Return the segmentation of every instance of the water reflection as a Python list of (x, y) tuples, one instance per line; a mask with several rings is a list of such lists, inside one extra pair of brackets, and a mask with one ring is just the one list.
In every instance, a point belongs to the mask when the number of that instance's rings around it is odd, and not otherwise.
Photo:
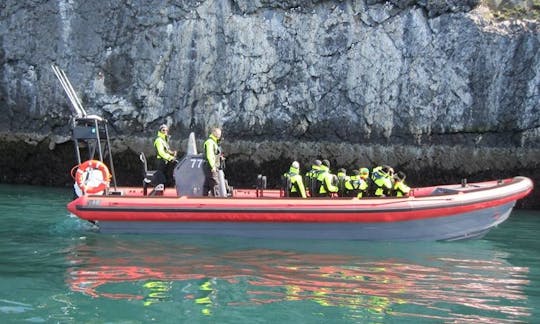
[(479, 241), (462, 243), (386, 244), (373, 244), (353, 242), (341, 243), (319, 243), (285, 242), (260, 241), (256, 243), (243, 241), (216, 241), (210, 245), (196, 240), (170, 240), (135, 237), (112, 237), (98, 235), (82, 241), (69, 254), (70, 267), (66, 277), (70, 290), (98, 298), (139, 300), (147, 306), (163, 302), (190, 302), (200, 306), (203, 314), (210, 315), (220, 307), (239, 307), (277, 303), (309, 303), (314, 307), (335, 307), (347, 310), (349, 317), (357, 320), (420, 319), (465, 322), (510, 322), (526, 320), (531, 314), (523, 288), (528, 284), (528, 268), (511, 266), (506, 260), (508, 256), (493, 247), (489, 241)]

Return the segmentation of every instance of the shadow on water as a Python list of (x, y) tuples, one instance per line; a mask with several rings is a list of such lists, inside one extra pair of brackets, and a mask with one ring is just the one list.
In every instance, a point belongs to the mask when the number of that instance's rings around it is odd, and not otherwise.
[(422, 320), (487, 322), (497, 320), (520, 321), (532, 315), (522, 288), (528, 283), (526, 267), (516, 267), (508, 263), (506, 254), (496, 249), (492, 242), (484, 240), (448, 243), (383, 243), (289, 240), (251, 240), (236, 238), (167, 237), (90, 235), (71, 249), (68, 257), (70, 266), (66, 279), (71, 290), (88, 296), (118, 300), (139, 300), (146, 306), (166, 302), (190, 301), (209, 314), (223, 313), (225, 309), (275, 304), (292, 306), (297, 303), (306, 303), (325, 312), (333, 308), (346, 312), (349, 319), (377, 321), (381, 320), (410, 321)]

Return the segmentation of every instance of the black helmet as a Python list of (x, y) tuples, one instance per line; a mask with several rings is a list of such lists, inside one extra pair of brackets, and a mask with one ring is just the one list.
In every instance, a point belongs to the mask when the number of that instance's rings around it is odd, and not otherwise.
[(400, 171), (397, 172), (397, 173), (393, 175), (393, 178), (397, 180), (398, 181), (404, 181), (406, 177), (406, 174), (404, 172)]
[(387, 173), (393, 173), (393, 168), (391, 166), (387, 165), (383, 165), (382, 168), (383, 171)]

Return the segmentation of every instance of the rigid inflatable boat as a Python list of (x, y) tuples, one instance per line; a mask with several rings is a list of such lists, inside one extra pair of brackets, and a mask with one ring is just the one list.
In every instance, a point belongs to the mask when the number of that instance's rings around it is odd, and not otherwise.
[(96, 223), (101, 232), (126, 233), (164, 233), (230, 235), (250, 237), (338, 239), (408, 241), (433, 240), (455, 240), (479, 237), (508, 218), (516, 201), (530, 193), (533, 182), (523, 176), (509, 179), (467, 184), (446, 185), (413, 189), (413, 195), (403, 198), (283, 198), (278, 190), (246, 189), (234, 189), (231, 197), (195, 197), (184, 195), (143, 196), (141, 188), (120, 188), (113, 194), (83, 195), (68, 204), (69, 211), (80, 218)]
[[(479, 237), (508, 218), (517, 200), (529, 194), (533, 187), (532, 181), (524, 176), (476, 183), (465, 183), (414, 188), (407, 197), (364, 198), (286, 198), (281, 189), (266, 189), (265, 176), (259, 176), (253, 189), (234, 189), (228, 186), (222, 171), (217, 197), (202, 197), (204, 178), (203, 168), (205, 161), (202, 155), (197, 153), (194, 135), (190, 136), (185, 155), (176, 166), (174, 172), (175, 188), (164, 188), (162, 184), (153, 183), (156, 171), (148, 170), (144, 154), (140, 156), (145, 169), (140, 187), (117, 187), (108, 129), (106, 120), (98, 116), (87, 115), (63, 71), (53, 66), (55, 72), (72, 103), (74, 114), (72, 121), (72, 136), (75, 143), (77, 163), (72, 171), (79, 197), (70, 202), (67, 207), (70, 212), (80, 218), (94, 223), (101, 232), (126, 233), (173, 233), (186, 234), (229, 235), (250, 237), (370, 240), (411, 241), (457, 240)], [(83, 151), (89, 152), (86, 160), (80, 159)]]
[[(524, 177), (519, 177), (475, 183), (465, 183), (413, 188), (408, 197), (360, 198), (288, 198), (281, 189), (266, 189), (265, 176), (259, 176), (253, 189), (234, 189), (228, 186), (222, 171), (216, 197), (203, 197), (204, 173), (203, 168), (205, 161), (202, 154), (196, 153), (194, 134), (190, 136), (186, 155), (179, 161), (174, 170), (175, 188), (164, 188), (162, 184), (152, 182), (156, 171), (147, 170), (144, 154), (140, 155), (145, 171), (140, 187), (120, 187), (115, 184), (114, 171), (107, 166), (97, 136), (103, 134), (105, 151), (109, 152), (109, 165), (113, 166), (105, 120), (98, 117), (87, 116), (75, 119), (74, 137), (78, 163), (72, 171), (80, 196), (68, 204), (68, 210), (80, 218), (95, 223), (101, 232), (122, 233), (162, 233), (228, 235), (251, 237), (374, 240), (405, 241), (438, 240), (455, 240), (479, 237), (508, 218), (517, 200), (527, 195), (533, 188), (532, 180)], [(97, 159), (80, 160), (80, 147), (88, 148)]]

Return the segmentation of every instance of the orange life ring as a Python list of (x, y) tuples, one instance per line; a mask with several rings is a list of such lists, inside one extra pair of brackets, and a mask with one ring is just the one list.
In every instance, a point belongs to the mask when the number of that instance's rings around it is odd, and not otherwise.
[[(106, 165), (102, 162), (98, 160), (88, 160), (79, 165), (75, 177), (76, 182), (79, 187), (84, 193), (91, 194), (99, 193), (109, 187), (111, 175)], [(101, 178), (95, 176), (93, 171), (98, 170), (101, 174)]]

